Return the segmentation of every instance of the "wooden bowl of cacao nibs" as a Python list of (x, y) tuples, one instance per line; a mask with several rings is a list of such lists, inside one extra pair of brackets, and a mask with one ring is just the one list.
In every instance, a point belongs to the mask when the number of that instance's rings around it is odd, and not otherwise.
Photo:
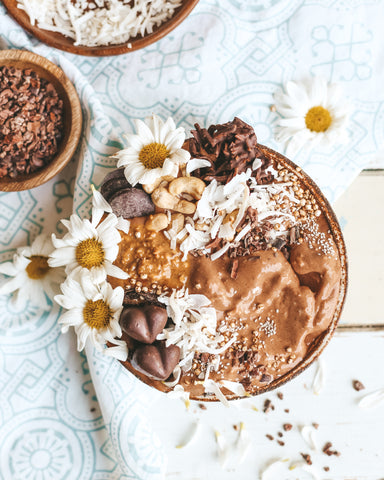
[(73, 157), (80, 138), (82, 126), (82, 117), (80, 101), (73, 85), (61, 69), (56, 65), (43, 57), (28, 51), (18, 50), (0, 50), (0, 191), (19, 191), (34, 188), (48, 181), (61, 171)]

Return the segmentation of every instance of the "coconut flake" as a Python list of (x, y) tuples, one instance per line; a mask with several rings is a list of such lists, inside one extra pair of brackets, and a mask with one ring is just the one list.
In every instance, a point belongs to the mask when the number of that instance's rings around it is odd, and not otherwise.
[(325, 380), (325, 369), (323, 361), (320, 358), (317, 362), (317, 369), (313, 380), (312, 387), (313, 392), (315, 395), (319, 395), (324, 386)]
[(362, 397), (358, 404), (359, 407), (363, 409), (368, 409), (376, 407), (382, 403), (384, 402), (384, 389), (380, 389), (373, 392)]
[(182, 2), (178, 0), (137, 0), (133, 2), (126, 0), (111, 0), (107, 2), (96, 0), (92, 3), (87, 0), (77, 0), (73, 1), (65, 0), (18, 0), (17, 7), (26, 12), (32, 25), (36, 25), (43, 29), (58, 32), (65, 36), (75, 40), (75, 45), (85, 45), (89, 47), (103, 45), (127, 43), (129, 39), (135, 37), (139, 34), (143, 36), (152, 33), (154, 27), (159, 26), (171, 17)]
[(192, 172), (196, 170), (202, 168), (209, 167), (211, 166), (211, 162), (205, 159), (195, 158), (191, 158), (187, 163), (186, 168), (186, 172), (188, 175)]
[(318, 451), (318, 448), (317, 443), (315, 439), (316, 431), (314, 427), (306, 425), (301, 428), (300, 432), (303, 438), (312, 450), (317, 451)]
[(214, 380), (210, 379), (209, 379), (203, 382), (203, 384), (205, 393), (210, 393), (215, 394), (216, 398), (227, 407), (229, 407), (230, 406), (228, 401), (225, 396), (220, 389), (220, 387)]
[(224, 338), (221, 333), (216, 331), (217, 323), (216, 310), (210, 306), (211, 302), (206, 296), (197, 294), (189, 294), (187, 289), (180, 290), (173, 290), (170, 296), (164, 294), (159, 297), (159, 301), (166, 305), (168, 317), (172, 319), (173, 325), (166, 328), (157, 336), (157, 340), (166, 340), (166, 345), (174, 344), (180, 348), (180, 360), (179, 365), (183, 371), (188, 371), (191, 367), (193, 357), (196, 352), (205, 352), (210, 354), (219, 355), (237, 340), (237, 335), (235, 335), (227, 342), (219, 348), (219, 344), (223, 342)]
[(241, 384), (242, 383), (225, 380), (220, 380), (220, 384), (224, 387), (238, 396), (244, 397), (249, 395), (244, 388), (245, 387)]
[(308, 473), (312, 476), (314, 480), (320, 480), (320, 476), (315, 467), (311, 466), (304, 462), (300, 462), (298, 463), (294, 463), (290, 465), (289, 470), (294, 470), (299, 469), (304, 471)]
[(235, 447), (238, 458), (238, 464), (242, 464), (244, 461), (249, 451), (251, 444), (251, 440), (250, 436), (246, 430), (243, 422), (240, 423), (239, 434), (237, 440), (235, 444)]
[(281, 469), (281, 465), (287, 465), (287, 462), (289, 462), (289, 458), (285, 459), (281, 458), (276, 460), (275, 460), (266, 467), (261, 473), (261, 480), (276, 480), (277, 476), (276, 475), (276, 471), (279, 466)]
[[(170, 388), (171, 388), (178, 384), (179, 381), (181, 376), (181, 369), (179, 365), (176, 365), (176, 366), (173, 371), (172, 374), (174, 376), (175, 380), (166, 382), (167, 381), (163, 381), (163, 384)], [(175, 391), (175, 390), (176, 389), (172, 390)], [(182, 386), (181, 388), (183, 388)], [(171, 393), (170, 391), (169, 393)]]
[(228, 445), (223, 435), (219, 432), (215, 430), (214, 432), (217, 445), (217, 454), (220, 464), (223, 469), (226, 465), (229, 457), (229, 452)]
[(177, 445), (176, 448), (179, 449), (186, 447), (186, 446), (191, 444), (197, 437), (199, 432), (200, 432), (201, 422), (197, 421), (193, 423), (193, 424), (180, 444)]

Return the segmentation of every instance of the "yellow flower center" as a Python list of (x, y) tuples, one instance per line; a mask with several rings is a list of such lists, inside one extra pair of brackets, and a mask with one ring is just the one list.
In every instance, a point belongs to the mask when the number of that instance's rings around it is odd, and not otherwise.
[(169, 155), (170, 153), (166, 146), (163, 144), (154, 142), (147, 145), (142, 148), (139, 154), (139, 159), (142, 164), (148, 169), (152, 169), (162, 167), (165, 160)]
[(79, 265), (86, 269), (90, 269), (93, 267), (99, 267), (104, 262), (105, 255), (102, 243), (94, 238), (90, 238), (83, 241), (78, 244), (76, 248), (76, 259)]
[(88, 300), (83, 310), (83, 317), (85, 322), (92, 328), (99, 330), (103, 329), (109, 326), (112, 317), (112, 313), (110, 308), (103, 300), (91, 301), (93, 300)]
[(316, 132), (325, 132), (330, 126), (332, 122), (332, 118), (330, 112), (322, 106), (317, 106), (309, 109), (305, 117), (306, 127), (310, 130)]
[(51, 267), (48, 264), (48, 258), (44, 256), (32, 255), (30, 258), (30, 263), (27, 265), (26, 270), (28, 277), (35, 280), (42, 279), (47, 274)]

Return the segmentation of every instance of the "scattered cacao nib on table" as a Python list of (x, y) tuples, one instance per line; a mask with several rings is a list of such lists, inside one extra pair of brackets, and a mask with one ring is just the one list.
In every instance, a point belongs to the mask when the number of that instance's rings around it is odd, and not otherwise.
[(332, 444), (331, 442), (327, 442), (324, 446), (322, 450), (323, 452), (324, 453), (329, 456), (339, 456), (342, 454), (336, 450), (331, 450)]
[(0, 178), (7, 176), (14, 178), (21, 174), (27, 174), (37, 171), (49, 163), (58, 151), (58, 147), (62, 138), (63, 124), (63, 103), (52, 84), (46, 80), (38, 76), (36, 72), (30, 69), (21, 70), (11, 66), (1, 66), (0, 71)]
[(301, 453), (300, 451), (300, 455), (302, 456), (304, 460), (308, 465), (312, 465), (312, 460), (310, 455), (309, 454)]
[(361, 391), (361, 390), (365, 389), (365, 386), (358, 380), (353, 380), (352, 384), (354, 389), (357, 391)]
[(275, 409), (274, 405), (273, 405), (271, 400), (270, 399), (266, 399), (264, 403), (263, 412), (266, 413), (267, 413)]
[(284, 431), (288, 431), (292, 430), (293, 427), (292, 424), (286, 423), (282, 425), (284, 426), (283, 427)]

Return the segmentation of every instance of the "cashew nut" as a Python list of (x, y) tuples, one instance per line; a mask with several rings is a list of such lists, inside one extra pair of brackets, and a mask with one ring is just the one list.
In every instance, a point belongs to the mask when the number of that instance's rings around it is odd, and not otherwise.
[(164, 187), (160, 187), (155, 189), (151, 196), (153, 202), (157, 207), (176, 211), (185, 214), (193, 214), (196, 209), (196, 205), (191, 202), (178, 198), (172, 194)]
[(192, 196), (196, 200), (200, 199), (205, 188), (205, 184), (204, 181), (196, 177), (179, 177), (171, 181), (168, 187), (169, 192), (173, 195), (177, 196), (183, 194), (188, 194)]
[(156, 179), (156, 181), (150, 184), (147, 184), (143, 185), (143, 189), (146, 193), (150, 194), (158, 187), (159, 187), (162, 182), (166, 182), (166, 184), (175, 178), (172, 176), (166, 175), (168, 176), (162, 176)]
[(169, 220), (167, 215), (164, 213), (157, 213), (159, 214), (150, 215), (146, 221), (145, 226), (148, 230), (158, 232), (165, 229), (169, 224)]
[(234, 223), (238, 215), (239, 211), (239, 209), (236, 209), (229, 214), (227, 214), (223, 220), (223, 224), (229, 223), (232, 226)]

